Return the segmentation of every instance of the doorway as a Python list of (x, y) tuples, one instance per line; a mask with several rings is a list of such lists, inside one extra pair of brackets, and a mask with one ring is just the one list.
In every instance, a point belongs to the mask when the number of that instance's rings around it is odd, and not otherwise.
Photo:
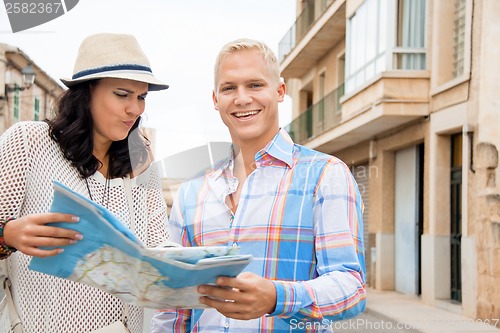
[(422, 214), (423, 200), (423, 155), (424, 148), (422, 143), (405, 149), (400, 150), (395, 153), (395, 256), (395, 290), (405, 294), (419, 295), (421, 292), (421, 237), (423, 230), (423, 218)]
[(450, 189), (450, 219), (450, 244), (451, 284), (451, 293), (450, 298), (461, 303), (462, 297), (461, 282), (461, 241), (462, 231), (461, 227), (462, 223), (462, 218), (461, 214), (462, 208), (461, 202), (462, 198), (462, 134), (458, 134), (451, 137), (451, 170)]

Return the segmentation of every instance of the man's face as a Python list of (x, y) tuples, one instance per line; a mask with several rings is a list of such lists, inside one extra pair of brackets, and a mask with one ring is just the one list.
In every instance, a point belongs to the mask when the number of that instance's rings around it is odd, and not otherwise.
[(251, 49), (238, 51), (223, 58), (219, 70), (219, 80), (213, 95), (215, 109), (219, 111), (222, 120), (229, 130), (233, 143), (243, 146), (250, 144), (262, 149), (276, 134), (279, 130), (278, 103), (283, 101), (286, 90), (285, 84), (273, 78), (268, 65), (259, 51)]

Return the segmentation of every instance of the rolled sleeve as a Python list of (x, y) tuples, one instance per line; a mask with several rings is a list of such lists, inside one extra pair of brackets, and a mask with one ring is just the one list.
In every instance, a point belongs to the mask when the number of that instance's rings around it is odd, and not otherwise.
[(295, 282), (273, 281), (276, 289), (276, 307), (274, 312), (269, 315), (272, 316), (278, 316), (286, 318), (290, 317), (294, 317), (298, 319), (303, 318), (313, 318), (319, 316), (319, 311), (314, 310), (316, 309), (314, 298), (310, 296), (312, 291), (307, 290), (306, 285), (299, 282)]

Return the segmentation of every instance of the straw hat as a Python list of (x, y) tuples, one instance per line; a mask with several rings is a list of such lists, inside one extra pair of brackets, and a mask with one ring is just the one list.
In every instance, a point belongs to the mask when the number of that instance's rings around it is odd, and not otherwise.
[(77, 84), (88, 80), (104, 78), (117, 78), (133, 80), (148, 83), (150, 91), (167, 89), (169, 86), (161, 82), (153, 76), (149, 61), (134, 36), (125, 34), (102, 33), (89, 36), (83, 40), (80, 46), (71, 79), (60, 79), (67, 87), (71, 87)]

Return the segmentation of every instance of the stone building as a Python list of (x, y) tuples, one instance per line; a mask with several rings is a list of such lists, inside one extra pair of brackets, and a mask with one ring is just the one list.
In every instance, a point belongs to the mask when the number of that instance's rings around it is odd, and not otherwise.
[(64, 91), (62, 87), (43, 70), (19, 48), (6, 44), (0, 43), (0, 134), (13, 124), (20, 121), (37, 120), (41, 120), (50, 117), (52, 104), (57, 97)]
[(369, 285), (378, 290), (395, 290), (401, 293), (419, 295), (425, 303), (448, 309), (473, 318), (489, 319), (500, 318), (500, 273), (500, 169), (497, 164), (500, 141), (499, 80), (500, 60), (500, 1), (490, 0), (297, 0), (297, 19), (279, 45), (280, 68), (292, 100), (293, 120), (286, 128), (297, 143), (340, 157), (350, 166), (359, 184), (365, 204), (365, 244)]

